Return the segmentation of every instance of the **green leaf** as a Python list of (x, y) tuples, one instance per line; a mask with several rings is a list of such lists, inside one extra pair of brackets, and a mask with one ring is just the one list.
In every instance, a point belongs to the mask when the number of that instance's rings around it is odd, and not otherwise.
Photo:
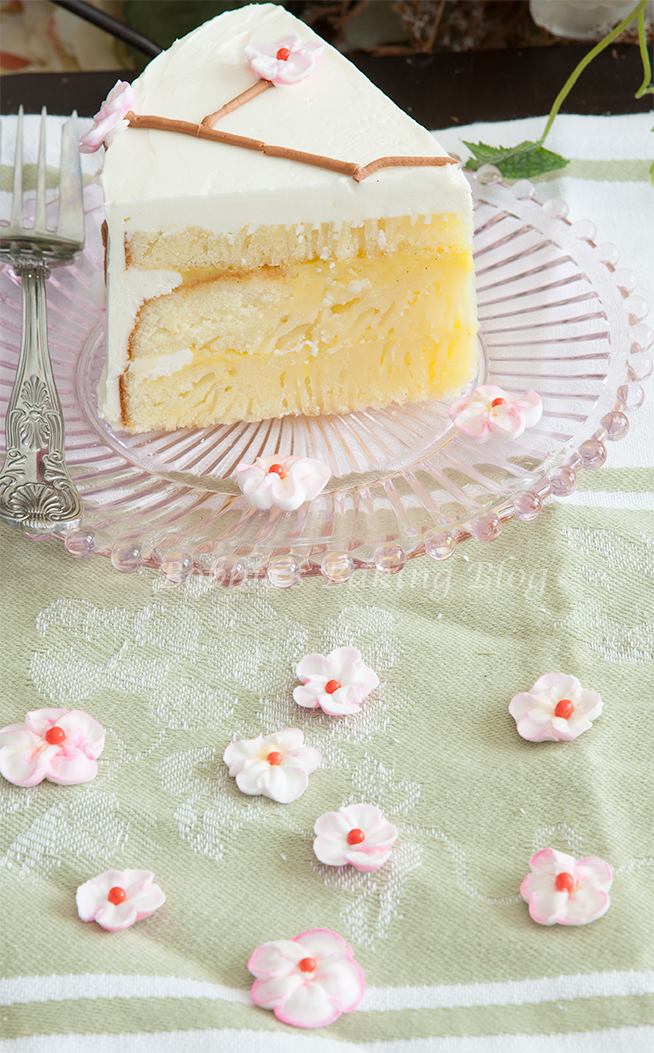
[(558, 154), (547, 150), (538, 143), (526, 141), (510, 148), (492, 147), (482, 143), (475, 144), (463, 141), (475, 156), (466, 162), (466, 167), (473, 171), (486, 164), (495, 165), (505, 178), (512, 179), (530, 178), (565, 167), (570, 162)]

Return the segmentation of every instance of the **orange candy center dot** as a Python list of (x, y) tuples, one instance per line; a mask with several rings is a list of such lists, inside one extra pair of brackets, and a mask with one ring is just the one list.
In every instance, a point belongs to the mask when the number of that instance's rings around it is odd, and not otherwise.
[(286, 48), (280, 48), (276, 54), (276, 59), (283, 61), (287, 61), (291, 55), (291, 51)]
[(272, 464), (268, 470), (268, 474), (277, 474), (280, 478), (284, 478), (285, 476), (284, 470), (282, 465), (278, 464)]
[(126, 900), (126, 892), (121, 886), (114, 886), (109, 891), (107, 898), (109, 902), (115, 905), (118, 905)]
[(59, 745), (66, 739), (66, 732), (61, 728), (57, 726), (50, 727), (44, 736), (49, 745)]
[(347, 840), (348, 844), (353, 845), (362, 843), (365, 839), (364, 833), (361, 829), (357, 828), (353, 828), (347, 835)]
[(572, 701), (568, 699), (562, 699), (557, 704), (555, 708), (555, 716), (565, 719), (568, 719), (572, 714), (574, 710), (574, 705)]
[(494, 399), (491, 404), (492, 408), (494, 408), (500, 405), (506, 404), (506, 400), (500, 397), (499, 397), (495, 399)]
[(333, 694), (336, 690), (340, 689), (341, 685), (337, 680), (332, 679), (326, 683), (325, 688), (325, 692), (329, 694)]
[(281, 753), (277, 751), (273, 751), (267, 755), (267, 760), (270, 765), (275, 766), (281, 764), (283, 758)]
[(317, 964), (313, 958), (307, 957), (301, 960), (298, 964), (299, 969), (303, 972), (311, 972), (315, 971)]
[(565, 891), (569, 893), (573, 890), (575, 884), (573, 876), (570, 873), (564, 872), (559, 874), (558, 874), (555, 880), (555, 886), (558, 891)]

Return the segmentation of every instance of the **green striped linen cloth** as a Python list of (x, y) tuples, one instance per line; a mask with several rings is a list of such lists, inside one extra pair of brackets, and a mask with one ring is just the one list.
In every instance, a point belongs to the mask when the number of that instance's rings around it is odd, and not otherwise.
[[(416, 559), (397, 577), (361, 572), (343, 587), (312, 579), (286, 592), (258, 582), (227, 591), (204, 579), (175, 587), (150, 570), (122, 576), (100, 557), (77, 563), (53, 539), (36, 544), (3, 526), (3, 723), (20, 720), (28, 709), (58, 705), (87, 709), (108, 729), (97, 780), (74, 787), (0, 785), (0, 939), (3, 945), (3, 978), (0, 982), (0, 1053), (296, 1053), (646, 1053), (654, 1041), (653, 661), (654, 657), (654, 446), (650, 399), (622, 443), (611, 445), (607, 468), (582, 474), (574, 498), (550, 503), (534, 524), (511, 523), (491, 546), (468, 542), (444, 565)], [(574, 159), (564, 175), (540, 181), (539, 196), (563, 196), (571, 205), (572, 219), (591, 218), (641, 278), (638, 290), (653, 302), (649, 115), (611, 118), (559, 116), (548, 146)], [(247, 959), (256, 945), (316, 927), (332, 928), (349, 942), (367, 977), (367, 992), (358, 1010), (315, 1032), (293, 1030), (250, 1003)], [(585, 928), (543, 927), (532, 922), (517, 892), (533, 852), (549, 844), (577, 856), (600, 855), (615, 869), (610, 911)], [(324, 759), (301, 799), (288, 806), (240, 794), (221, 761), (228, 741), (287, 726), (299, 726)], [(506, 710), (511, 697), (551, 669), (572, 673), (603, 696), (605, 708), (593, 729), (571, 744), (524, 742)], [(311, 848), (315, 817), (356, 799), (378, 804), (401, 832), (388, 865), (368, 875), (319, 865)], [(299, 711), (292, 700), (294, 665), (303, 654), (356, 645), (382, 682), (355, 717), (337, 719)], [(152, 869), (168, 900), (155, 916), (113, 935), (77, 919), (76, 886), (109, 867)], [(506, 144), (537, 136), (541, 120), (449, 130), (438, 137), (459, 153), (458, 137)]]

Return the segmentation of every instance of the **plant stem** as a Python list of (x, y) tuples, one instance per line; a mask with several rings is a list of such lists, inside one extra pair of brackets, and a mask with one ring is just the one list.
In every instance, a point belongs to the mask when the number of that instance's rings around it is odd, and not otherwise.
[(638, 30), (640, 51), (644, 74), (643, 83), (636, 93), (635, 97), (639, 99), (645, 94), (654, 94), (654, 86), (650, 86), (651, 74), (651, 69), (649, 53), (646, 41), (644, 19), (644, 10), (638, 12)]
[(597, 55), (612, 43), (631, 23), (637, 17), (642, 16), (648, 0), (641, 0), (630, 14), (621, 22), (583, 58), (571, 74), (554, 101), (544, 132), (537, 144), (542, 145), (549, 132), (562, 104), (583, 71)]

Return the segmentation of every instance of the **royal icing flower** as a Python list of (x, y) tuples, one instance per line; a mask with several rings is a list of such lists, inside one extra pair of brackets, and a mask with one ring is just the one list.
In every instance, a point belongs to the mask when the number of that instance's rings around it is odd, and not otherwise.
[(287, 511), (296, 509), (306, 501), (312, 501), (324, 488), (331, 475), (330, 468), (320, 461), (304, 457), (272, 455), (257, 458), (253, 466), (241, 461), (235, 471), (236, 480), (249, 505), (258, 509), (267, 510), (274, 506)]
[(509, 706), (509, 712), (516, 721), (518, 734), (529, 741), (571, 741), (593, 726), (592, 721), (602, 714), (602, 699), (596, 691), (583, 688), (577, 678), (563, 673), (549, 673), (540, 677), (528, 692), (519, 693), (513, 697)]
[(327, 812), (317, 819), (314, 828), (316, 836), (313, 847), (316, 856), (321, 862), (331, 866), (342, 866), (349, 863), (358, 871), (367, 872), (379, 870), (387, 861), (398, 833), (397, 828), (386, 820), (381, 811), (374, 806), (362, 803), (341, 807), (338, 812)]
[(291, 939), (268, 942), (258, 946), (248, 961), (248, 969), (256, 978), (251, 990), (251, 997), (255, 1004), (266, 1009), (271, 1009), (279, 1020), (296, 1027), (311, 1028), (326, 1026), (334, 1021), (343, 1013), (349, 1013), (360, 1003), (365, 991), (365, 978), (360, 966), (354, 961), (352, 950), (339, 935), (329, 929), (311, 929)]
[(63, 785), (69, 785), (90, 782), (98, 772), (97, 758), (104, 748), (105, 734), (103, 727), (91, 716), (80, 710), (69, 711), (64, 708), (44, 708), (27, 713), (23, 722), (8, 725), (0, 730), (0, 772), (9, 782), (22, 787), (34, 786), (44, 780)]
[(83, 922), (95, 922), (108, 931), (114, 932), (128, 928), (138, 921), (150, 916), (165, 902), (166, 896), (160, 887), (154, 883), (152, 872), (143, 870), (108, 870), (78, 887), (76, 895), (76, 902), (79, 916)]
[(112, 89), (97, 114), (93, 117), (94, 125), (79, 141), (79, 150), (83, 153), (95, 153), (102, 145), (109, 146), (115, 136), (122, 133), (128, 126), (128, 121), (124, 119), (127, 112), (132, 109), (136, 98), (135, 92), (130, 83), (118, 80)]
[(308, 777), (321, 763), (321, 754), (317, 749), (304, 745), (304, 733), (299, 729), (287, 728), (267, 736), (260, 735), (250, 740), (239, 740), (228, 745), (222, 758), (229, 767), (229, 775), (235, 777), (238, 788), (244, 793), (250, 795), (264, 795), (280, 803), (289, 803), (300, 797), (308, 786)]
[(297, 665), (297, 675), (304, 682), (293, 690), (293, 697), (297, 704), (306, 708), (321, 708), (330, 715), (342, 715), (358, 712), (361, 702), (380, 684), (377, 675), (363, 663), (360, 652), (356, 648), (339, 647), (326, 656), (318, 654), (306, 655)]
[(270, 44), (245, 46), (245, 55), (251, 68), (260, 78), (280, 86), (290, 86), (305, 80), (313, 71), (324, 50), (324, 43), (318, 40), (314, 40), (303, 43), (297, 34), (289, 34)]
[(496, 385), (484, 385), (476, 388), (472, 394), (455, 400), (448, 409), (448, 413), (454, 424), (471, 441), (483, 441), (491, 437), (514, 439), (521, 435), (527, 427), (532, 427), (540, 420), (542, 413), (542, 403), (539, 395), (531, 389), (520, 397), (512, 396)]
[(540, 924), (584, 925), (602, 917), (610, 906), (609, 890), (612, 883), (612, 869), (605, 861), (597, 857), (588, 857), (577, 861), (571, 856), (551, 848), (546, 848), (535, 854), (529, 862), (531, 873), (524, 878), (519, 891), (529, 906), (529, 913), (533, 920)]

